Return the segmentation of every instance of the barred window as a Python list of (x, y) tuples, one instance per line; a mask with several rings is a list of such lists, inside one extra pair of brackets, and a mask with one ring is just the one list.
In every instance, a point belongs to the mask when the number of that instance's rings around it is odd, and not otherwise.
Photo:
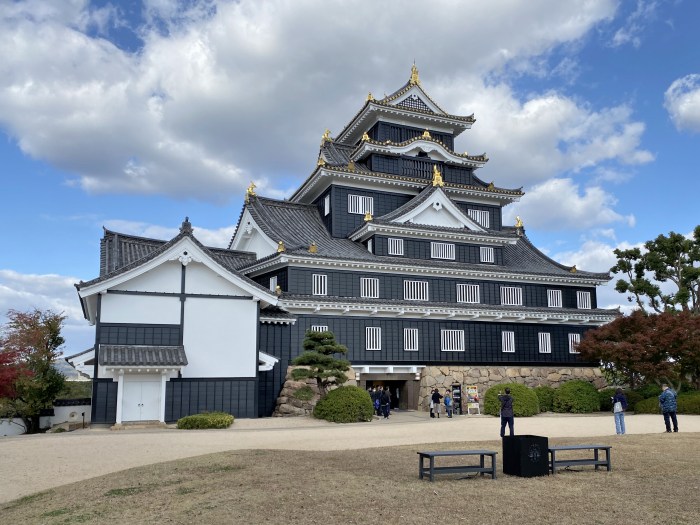
[(492, 263), (495, 261), (494, 252), (494, 248), (490, 247), (480, 247), (480, 262), (488, 263)]
[(374, 214), (373, 207), (373, 197), (368, 197), (356, 195), (348, 195), (348, 212), (352, 214), (359, 214), (363, 215), (367, 212)]
[(562, 308), (562, 290), (547, 290), (548, 307)]
[(444, 328), (441, 332), (441, 351), (465, 351), (464, 336), (464, 330), (445, 330)]
[(486, 228), (490, 228), (490, 215), (488, 211), (484, 211), (471, 209), (468, 209), (468, 216), (474, 221), (480, 225)]
[(501, 298), (501, 305), (522, 305), (522, 288), (518, 287), (505, 286), (501, 286), (500, 290)]
[(582, 309), (591, 309), (591, 293), (586, 291), (587, 292), (581, 291), (577, 291), (577, 308)]
[(312, 274), (312, 295), (327, 295), (327, 275), (323, 274)]
[(388, 255), (404, 255), (404, 243), (403, 239), (395, 238), (388, 238)]
[(431, 242), (431, 258), (453, 260), (455, 259), (455, 245), (451, 243)]
[(270, 278), (269, 283), (269, 288), (271, 291), (275, 291), (277, 286), (277, 276), (274, 276)]
[(377, 351), (381, 350), (381, 327), (366, 327), (366, 350), (371, 351)]
[(360, 294), (362, 298), (379, 298), (379, 278), (360, 278)]
[(426, 281), (420, 281), (404, 280), (404, 300), (412, 300), (429, 301), (429, 283)]
[(540, 332), (539, 334), (538, 332), (539, 350), (540, 353), (551, 353), (551, 340), (550, 333)]
[(569, 353), (570, 353), (574, 354), (579, 353), (577, 348), (580, 342), (580, 334), (576, 333), (570, 333), (569, 335), (568, 333), (569, 347)]
[(324, 216), (325, 216), (329, 215), (330, 211), (330, 194), (329, 194), (324, 197)]
[(502, 351), (506, 353), (515, 353), (514, 331), (502, 331)]
[(457, 284), (457, 302), (462, 303), (469, 303), (476, 304), (480, 303), (480, 289), (478, 284)]
[(404, 351), (418, 351), (418, 329), (410, 328), (404, 328)]
[(312, 325), (310, 329), (313, 332), (327, 332), (328, 330), (328, 326), (318, 325)]

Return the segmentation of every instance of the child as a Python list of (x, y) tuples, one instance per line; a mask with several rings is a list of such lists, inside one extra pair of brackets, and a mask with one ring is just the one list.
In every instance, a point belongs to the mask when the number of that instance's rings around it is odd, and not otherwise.
[(449, 389), (446, 389), (446, 393), (444, 397), (444, 402), (448, 418), (452, 418), (453, 409), (452, 400), (451, 394)]

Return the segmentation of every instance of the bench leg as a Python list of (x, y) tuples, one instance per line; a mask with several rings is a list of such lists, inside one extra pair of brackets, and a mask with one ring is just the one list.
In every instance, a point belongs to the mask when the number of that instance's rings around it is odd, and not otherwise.
[(595, 470), (597, 471), (599, 470), (599, 466), (597, 462), (599, 461), (599, 449), (595, 448), (597, 449), (594, 449), (594, 461), (596, 462), (595, 465)]
[(556, 468), (555, 451), (551, 450), (550, 453), (551, 458), (550, 461), (551, 465), (550, 466), (552, 475), (554, 475), (556, 472)]
[(611, 449), (606, 449), (606, 463), (607, 471), (611, 471)]
[(496, 479), (496, 465), (495, 461), (496, 461), (495, 455), (491, 455), (491, 469), (492, 479)]
[(434, 480), (434, 464), (435, 460), (434, 456), (431, 456), (430, 459), (430, 467), (429, 476), (430, 482), (433, 482)]
[[(483, 469), (485, 464), (485, 456), (486, 455), (482, 454), (480, 456), (480, 468)], [(483, 477), (485, 473), (482, 471), (481, 473), (480, 471), (480, 476), (482, 476)]]
[(419, 456), (419, 479), (422, 480), (424, 476), (424, 456), (420, 455)]

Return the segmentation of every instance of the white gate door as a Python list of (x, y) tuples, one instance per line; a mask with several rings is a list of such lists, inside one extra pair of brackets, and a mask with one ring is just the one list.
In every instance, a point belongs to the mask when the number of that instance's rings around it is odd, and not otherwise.
[(122, 397), (122, 421), (143, 421), (154, 420), (156, 421), (160, 419), (160, 401), (161, 383), (157, 381), (125, 381), (123, 385), (124, 389)]

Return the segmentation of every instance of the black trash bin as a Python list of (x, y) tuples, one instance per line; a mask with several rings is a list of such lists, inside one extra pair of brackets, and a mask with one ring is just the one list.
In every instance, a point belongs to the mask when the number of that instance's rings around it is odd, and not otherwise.
[(516, 435), (502, 437), (502, 449), (503, 473), (505, 474), (523, 477), (531, 477), (548, 475), (549, 471), (548, 444), (548, 437), (532, 435)]

